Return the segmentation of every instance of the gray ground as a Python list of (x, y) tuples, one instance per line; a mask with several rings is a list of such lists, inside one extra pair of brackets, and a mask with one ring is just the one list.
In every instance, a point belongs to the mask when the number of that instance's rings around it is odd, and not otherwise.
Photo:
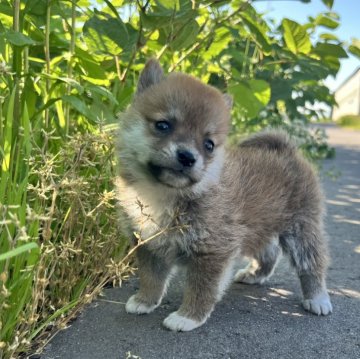
[(330, 126), (325, 126), (332, 145), (336, 147), (337, 153), (336, 159), (324, 161), (324, 171), (342, 171), (337, 181), (325, 176), (323, 180), (327, 198), (328, 213), (327, 220), (327, 231), (331, 237), (330, 244), (332, 263), (329, 269), (328, 284), (335, 312), (327, 317), (319, 317), (306, 313), (299, 304), (301, 296), (299, 283), (286, 261), (282, 260), (270, 281), (264, 286), (253, 286), (233, 284), (206, 324), (193, 332), (183, 333), (174, 333), (162, 328), (161, 321), (181, 303), (181, 289), (178, 282), (173, 285), (160, 308), (150, 315), (135, 316), (126, 314), (124, 304), (138, 286), (135, 278), (120, 288), (104, 290), (104, 297), (92, 303), (69, 328), (59, 333), (45, 349), (42, 358), (108, 359), (137, 358), (147, 359), (196, 358), (247, 358), (258, 359), (276, 358), (287, 359), (320, 358), (353, 359), (360, 358), (360, 136), (360, 132), (353, 132)]

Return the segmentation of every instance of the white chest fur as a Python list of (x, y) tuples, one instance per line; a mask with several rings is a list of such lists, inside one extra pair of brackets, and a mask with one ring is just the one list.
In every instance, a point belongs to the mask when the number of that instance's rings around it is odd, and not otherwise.
[(169, 195), (165, 189), (151, 186), (147, 183), (136, 183), (136, 185), (130, 185), (121, 178), (119, 177), (116, 181), (116, 185), (118, 194), (118, 198), (122, 207), (130, 218), (135, 231), (137, 231), (140, 236), (144, 240), (165, 229), (170, 225), (175, 216), (175, 212), (176, 202), (174, 197)]

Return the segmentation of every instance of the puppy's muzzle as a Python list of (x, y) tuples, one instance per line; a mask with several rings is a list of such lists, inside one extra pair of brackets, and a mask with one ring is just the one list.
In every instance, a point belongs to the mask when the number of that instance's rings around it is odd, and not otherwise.
[(193, 153), (187, 150), (177, 150), (177, 159), (180, 164), (185, 167), (191, 167), (195, 164), (196, 160)]

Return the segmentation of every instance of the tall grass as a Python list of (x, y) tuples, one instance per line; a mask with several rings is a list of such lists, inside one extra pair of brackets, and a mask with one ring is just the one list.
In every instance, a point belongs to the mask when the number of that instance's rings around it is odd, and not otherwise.
[[(69, 43), (70, 56), (66, 65), (67, 76), (60, 79), (59, 62), (52, 63), (50, 46), (51, 18), (51, 2), (46, 2), (43, 58), (34, 58), (27, 45), (34, 42), (29, 36), (31, 28), (29, 15), (19, 1), (15, 0), (12, 4), (7, 4), (10, 12), (1, 14), (2, 24), (9, 25), (7, 43), (0, 35), (0, 41), (3, 46), (0, 56), (0, 358), (10, 358), (37, 348), (48, 334), (47, 329), (59, 327), (65, 314), (73, 313), (95, 295), (107, 281), (121, 279), (127, 270), (127, 264), (121, 261), (127, 245), (127, 239), (119, 236), (112, 181), (115, 177), (112, 134), (114, 127), (88, 121), (87, 117), (81, 114), (85, 107), (74, 96), (82, 90), (73, 73), (75, 46), (75, 28), (76, 2), (71, 5), (72, 28)], [(105, 89), (98, 88), (97, 100), (104, 102), (102, 95), (111, 96)], [(68, 95), (65, 102), (60, 94), (64, 92)]]

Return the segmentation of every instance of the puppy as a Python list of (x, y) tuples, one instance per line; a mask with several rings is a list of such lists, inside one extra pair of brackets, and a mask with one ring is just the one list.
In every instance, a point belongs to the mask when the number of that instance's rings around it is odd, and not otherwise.
[[(232, 280), (244, 283), (262, 283), (272, 274), (281, 251), (288, 256), (300, 279), (304, 299), (303, 304), (305, 309), (318, 315), (326, 315), (333, 311), (325, 282), (328, 261), (327, 246), (324, 239), (322, 195), (318, 180), (310, 164), (300, 155), (284, 133), (271, 131), (256, 135), (229, 149), (225, 144), (230, 122), (231, 97), (185, 74), (173, 73), (165, 77), (159, 63), (152, 59), (146, 65), (140, 76), (136, 94), (132, 104), (122, 116), (119, 134), (118, 154), (120, 165), (120, 173), (117, 183), (118, 195), (122, 210), (123, 229), (130, 235), (135, 232), (147, 242), (137, 250), (140, 290), (127, 301), (126, 308), (127, 313), (143, 314), (152, 312), (161, 302), (174, 269), (180, 266), (186, 267), (186, 280), (183, 302), (177, 311), (170, 314), (163, 322), (164, 326), (175, 331), (190, 331), (204, 324)], [(234, 264), (240, 256), (252, 259), (249, 266), (234, 273)]]

